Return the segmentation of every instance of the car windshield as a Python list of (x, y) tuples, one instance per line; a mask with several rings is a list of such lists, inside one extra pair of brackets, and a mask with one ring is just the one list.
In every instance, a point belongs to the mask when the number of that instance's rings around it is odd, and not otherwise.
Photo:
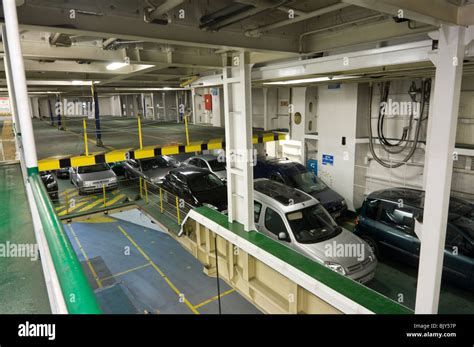
[(324, 241), (334, 237), (343, 231), (334, 221), (321, 204), (317, 204), (298, 211), (287, 213), (286, 216), (297, 242), (302, 243), (316, 243)]
[(225, 171), (226, 169), (226, 167), (225, 162), (217, 161), (219, 160), (215, 159), (213, 160), (209, 160), (208, 162), (213, 172)]
[(319, 192), (327, 188), (327, 185), (319, 178), (312, 172), (304, 172), (290, 177), (295, 188), (302, 190), (307, 193)]
[(190, 178), (188, 182), (189, 187), (192, 192), (198, 192), (207, 191), (216, 188), (224, 186), (224, 183), (214, 174), (210, 173), (208, 174), (200, 175)]
[(168, 161), (162, 157), (156, 157), (156, 158), (141, 160), (141, 166), (143, 171), (147, 171), (156, 169), (161, 168), (165, 168), (170, 167), (170, 163), (168, 163)]
[(78, 173), (81, 174), (94, 173), (99, 172), (106, 171), (110, 169), (109, 165), (104, 163), (100, 163), (102, 164), (98, 164), (90, 166), (83, 166), (78, 168)]

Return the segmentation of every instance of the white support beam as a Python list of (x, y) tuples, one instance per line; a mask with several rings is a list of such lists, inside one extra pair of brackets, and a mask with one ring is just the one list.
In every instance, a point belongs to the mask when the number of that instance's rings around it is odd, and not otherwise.
[(229, 221), (236, 221), (242, 224), (247, 231), (254, 229), (253, 208), (254, 204), (253, 197), (253, 163), (252, 124), (251, 83), (251, 72), (252, 66), (249, 62), (249, 53), (241, 52), (230, 57), (224, 55), (225, 68), (223, 70), (223, 79), (226, 143), (228, 210)]
[(432, 314), (437, 313), (438, 309), (445, 245), (447, 222), (453, 167), (453, 159), (460, 95), (463, 61), (465, 50), (465, 27), (442, 25), (440, 29), (436, 68), (436, 84), (434, 90), (432, 113), (430, 116), (432, 125), (427, 135), (428, 145), (425, 161), (426, 179), (422, 235), (429, 235), (429, 237), (422, 237), (419, 264), (415, 312), (421, 314)]
[(16, 109), (21, 130), (21, 140), (25, 164), (27, 170), (28, 176), (33, 173), (38, 172), (37, 156), (30, 110), (24, 65), (21, 47), (18, 21), (16, 5), (14, 0), (3, 0), (3, 9), (5, 20), (5, 35), (2, 40), (8, 42), (7, 47), (7, 57), (11, 71), (11, 77), (9, 81), (9, 86), (13, 91), (15, 95)]

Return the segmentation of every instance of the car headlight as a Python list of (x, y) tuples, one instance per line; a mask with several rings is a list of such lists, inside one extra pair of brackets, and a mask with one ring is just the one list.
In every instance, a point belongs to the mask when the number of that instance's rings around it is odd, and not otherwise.
[(345, 269), (339, 264), (334, 262), (326, 261), (324, 263), (325, 266), (338, 273), (342, 275), (346, 275)]
[(86, 182), (82, 182), (82, 184), (84, 187), (88, 187), (92, 186), (92, 182), (88, 181), (84, 181)]
[(110, 179), (109, 177), (109, 182), (112, 183), (117, 182), (117, 177), (111, 177)]
[(56, 182), (52, 182), (48, 184), (47, 183), (47, 188), (52, 188), (56, 186), (57, 185)]
[(346, 204), (345, 200), (342, 200), (341, 203), (342, 206), (345, 206)]

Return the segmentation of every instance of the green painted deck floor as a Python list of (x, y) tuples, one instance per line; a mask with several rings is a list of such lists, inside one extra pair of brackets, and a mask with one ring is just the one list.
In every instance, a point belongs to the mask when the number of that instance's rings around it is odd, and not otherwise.
[(36, 244), (30, 212), (19, 164), (13, 165), (0, 165), (0, 245), (1, 249), (0, 256), (0, 313), (22, 313), (26, 314), (51, 313), (41, 264), (39, 258), (33, 261), (28, 257), (5, 257), (5, 247), (21, 244)]

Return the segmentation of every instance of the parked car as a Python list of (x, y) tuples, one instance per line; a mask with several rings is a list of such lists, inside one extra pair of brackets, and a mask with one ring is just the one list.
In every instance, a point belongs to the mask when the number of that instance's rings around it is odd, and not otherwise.
[[(401, 262), (418, 267), (420, 248), (420, 241), (414, 231), (414, 218), (423, 219), (424, 192), (420, 190), (401, 188), (393, 188), (376, 191), (368, 195), (363, 204), (356, 222), (355, 233), (369, 243), (376, 254), (392, 257)], [(445, 250), (444, 251), (443, 279), (468, 288), (474, 288), (474, 204), (458, 198), (451, 197), (449, 207)], [(425, 237), (430, 237), (430, 230), (423, 231)]]
[(183, 199), (188, 203), (194, 206), (200, 206), (205, 205), (214, 208), (223, 213), (227, 213), (227, 188), (225, 184), (218, 176), (206, 169), (189, 166), (172, 169), (165, 177), (162, 184), (163, 188), (173, 194)]
[(55, 177), (51, 171), (45, 171), (40, 173), (40, 178), (41, 176), (42, 181), (45, 186), (49, 196), (50, 196), (51, 200), (58, 200), (58, 185), (57, 181)]
[[(313, 197), (299, 190), (269, 179), (255, 179), (254, 184), (254, 221), (257, 230), (271, 238), (285, 245), (340, 274), (362, 283), (366, 283), (374, 277), (377, 264), (377, 259), (369, 245), (358, 237), (338, 225), (320, 202)], [(336, 250), (341, 248), (348, 251), (340, 252)]]
[(69, 168), (62, 168), (55, 171), (55, 173), (57, 178), (61, 179), (65, 178), (69, 178)]
[(227, 177), (226, 165), (225, 161), (221, 161), (219, 156), (211, 155), (200, 155), (196, 156), (193, 156), (187, 159), (182, 163), (185, 165), (193, 165), (191, 166), (207, 169), (213, 173), (221, 179), (221, 180), (226, 181)]
[(300, 190), (312, 196), (322, 203), (325, 208), (334, 218), (338, 218), (347, 211), (347, 206), (344, 198), (326, 185), (322, 179), (318, 177), (301, 164), (287, 159), (271, 158), (258, 158), (256, 165), (254, 167), (254, 178), (268, 178)]
[(73, 167), (70, 168), (70, 180), (79, 190), (79, 194), (90, 193), (100, 191), (102, 191), (105, 185), (106, 190), (111, 190), (117, 188), (118, 184), (116, 174), (111, 169), (109, 165), (105, 163), (98, 164), (89, 166)]
[(157, 157), (145, 159), (131, 159), (126, 161), (123, 166), (124, 168), (124, 176), (128, 179), (133, 178), (137, 178), (141, 177), (153, 183), (158, 184), (162, 182), (165, 176), (170, 170), (179, 166), (181, 163), (172, 157), (168, 156), (157, 156)]

